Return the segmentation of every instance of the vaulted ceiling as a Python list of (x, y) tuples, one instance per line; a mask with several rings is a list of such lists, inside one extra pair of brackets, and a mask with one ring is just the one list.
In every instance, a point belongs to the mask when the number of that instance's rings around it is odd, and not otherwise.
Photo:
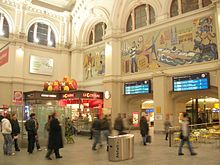
[(76, 0), (32, 0), (32, 3), (37, 5), (40, 6), (44, 7), (58, 11), (71, 11), (73, 8), (76, 2)]

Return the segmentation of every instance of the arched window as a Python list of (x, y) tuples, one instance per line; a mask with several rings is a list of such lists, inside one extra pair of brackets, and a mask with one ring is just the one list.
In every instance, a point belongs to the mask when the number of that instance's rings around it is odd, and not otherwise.
[[(213, 3), (212, 2), (211, 0), (172, 0), (170, 11), (170, 17), (172, 17), (176, 16), (180, 13), (185, 13), (195, 10), (200, 8), (198, 7), (205, 7)], [(201, 5), (198, 3), (202, 3)]]
[(155, 12), (152, 6), (149, 5), (149, 23), (152, 24), (155, 22)]
[(34, 23), (29, 29), (28, 34), (28, 42), (31, 42), (36, 43), (40, 45), (50, 46), (51, 47), (55, 47), (56, 43), (55, 39), (55, 35), (51, 27), (44, 23), (40, 22), (38, 22)]
[(199, 0), (182, 0), (181, 3), (182, 9), (182, 13), (190, 12), (191, 11), (195, 10), (199, 8), (198, 1)]
[(96, 24), (92, 30), (91, 31), (89, 37), (89, 45), (91, 45), (95, 43), (99, 42), (103, 40), (103, 36), (105, 35), (107, 26), (104, 22), (99, 22), (101, 23)]
[(127, 32), (132, 30), (132, 18), (130, 14), (129, 17), (130, 18), (128, 18), (126, 30)]
[(202, 0), (202, 6), (205, 7), (213, 3), (212, 2), (211, 0), (210, 0)]
[(147, 21), (145, 20), (147, 20), (146, 9), (145, 11), (146, 5), (142, 5), (137, 7), (136, 7), (134, 11), (135, 15), (135, 29), (138, 29), (139, 28), (147, 25)]
[(0, 13), (0, 37), (4, 37), (8, 38), (9, 36), (9, 25), (7, 20), (3, 13)]
[(170, 16), (173, 17), (178, 15), (178, 0), (173, 0), (171, 4), (170, 12)]
[(139, 6), (138, 6), (132, 10), (132, 11), (127, 20), (126, 29), (127, 32), (146, 26), (155, 22), (155, 12), (152, 6), (144, 4)]

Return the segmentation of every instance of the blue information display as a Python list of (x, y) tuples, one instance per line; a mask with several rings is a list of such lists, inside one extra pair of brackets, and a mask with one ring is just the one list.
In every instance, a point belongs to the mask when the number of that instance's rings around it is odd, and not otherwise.
[(151, 92), (151, 81), (149, 80), (144, 80), (142, 81), (128, 82), (124, 84), (124, 93), (125, 95), (136, 94), (146, 94)]
[(209, 73), (201, 73), (199, 74), (187, 75), (175, 77), (173, 77), (173, 91), (177, 92), (180, 91), (184, 91), (199, 90), (208, 89), (209, 87), (210, 82)]

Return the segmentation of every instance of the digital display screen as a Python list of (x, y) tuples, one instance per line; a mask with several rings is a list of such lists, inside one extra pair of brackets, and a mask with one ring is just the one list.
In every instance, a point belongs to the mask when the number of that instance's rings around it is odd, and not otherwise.
[(208, 89), (209, 87), (210, 82), (209, 73), (201, 73), (199, 74), (187, 75), (175, 77), (173, 77), (173, 91), (175, 92), (182, 91), (186, 91), (199, 90)]
[(136, 94), (146, 94), (151, 92), (151, 81), (149, 80), (144, 80), (142, 81), (128, 82), (124, 84), (124, 93), (125, 95)]

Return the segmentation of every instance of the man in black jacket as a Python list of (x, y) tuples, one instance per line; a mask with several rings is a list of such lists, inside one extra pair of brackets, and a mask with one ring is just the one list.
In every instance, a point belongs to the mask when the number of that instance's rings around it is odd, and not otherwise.
[(92, 148), (92, 150), (97, 150), (96, 147), (97, 144), (100, 143), (100, 139), (101, 133), (100, 135), (101, 127), (101, 123), (98, 115), (96, 115), (96, 119), (95, 117), (94, 121), (92, 125), (92, 129), (93, 133), (94, 141)]
[(17, 140), (18, 140), (18, 136), (20, 133), (20, 129), (16, 114), (14, 112), (12, 115), (11, 125), (12, 127), (12, 137), (14, 141), (15, 152), (16, 151), (20, 151)]
[(35, 120), (36, 116), (35, 113), (31, 113), (30, 116), (30, 118), (27, 122), (26, 120), (26, 124), (25, 126), (26, 130), (28, 133), (28, 153), (31, 154), (33, 153), (35, 141), (35, 138), (37, 134), (37, 130), (35, 124), (36, 123)]

